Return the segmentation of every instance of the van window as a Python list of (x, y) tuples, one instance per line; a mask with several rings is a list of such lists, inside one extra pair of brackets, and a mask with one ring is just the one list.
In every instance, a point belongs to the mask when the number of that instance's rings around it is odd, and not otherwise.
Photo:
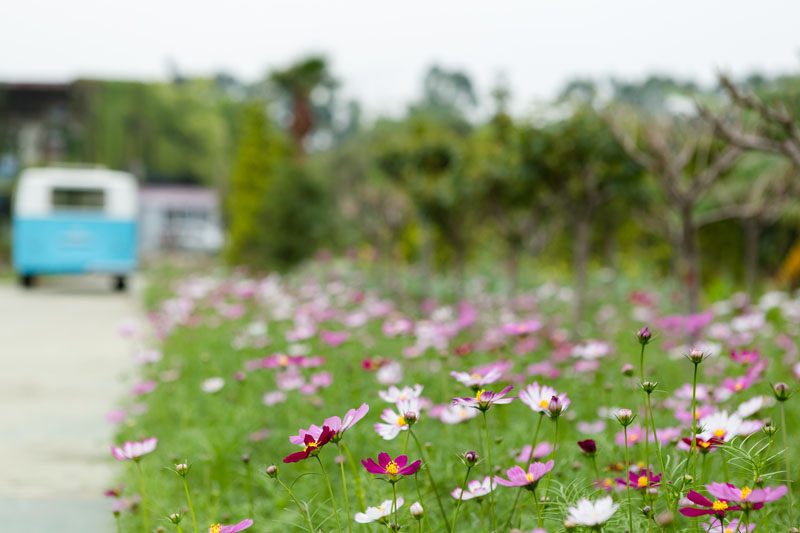
[(54, 209), (62, 210), (101, 211), (104, 209), (104, 192), (102, 189), (68, 188), (54, 188), (52, 192), (52, 205)]

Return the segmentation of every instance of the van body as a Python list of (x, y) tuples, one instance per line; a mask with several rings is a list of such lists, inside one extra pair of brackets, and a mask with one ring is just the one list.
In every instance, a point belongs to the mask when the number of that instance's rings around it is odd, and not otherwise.
[(118, 288), (124, 288), (124, 276), (136, 269), (138, 257), (137, 247), (138, 189), (135, 177), (127, 173), (94, 168), (47, 167), (26, 169), (19, 177), (14, 196), (12, 227), (12, 253), (14, 269), (25, 285), (30, 285), (34, 276), (52, 274), (107, 273), (117, 277)]

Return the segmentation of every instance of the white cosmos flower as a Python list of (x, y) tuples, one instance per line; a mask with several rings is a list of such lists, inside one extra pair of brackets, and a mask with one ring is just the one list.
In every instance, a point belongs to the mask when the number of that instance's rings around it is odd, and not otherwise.
[(456, 424), (478, 416), (480, 412), (476, 409), (458, 405), (449, 405), (442, 410), (439, 417), (441, 421), (447, 424)]
[[(389, 516), (392, 514), (392, 506), (393, 502), (391, 499), (383, 501), (378, 507), (368, 507), (365, 512), (356, 513), (354, 517), (356, 522), (361, 523), (369, 523), (380, 520)], [(403, 505), (404, 501), (402, 497), (398, 496), (397, 498), (396, 505), (398, 509)]]
[(558, 396), (556, 390), (551, 387), (543, 385), (539, 385), (537, 381), (528, 385), (524, 390), (520, 391), (519, 398), (523, 403), (527, 405), (535, 412), (546, 412), (550, 401), (553, 396)]
[(384, 440), (391, 440), (398, 436), (401, 431), (407, 431), (409, 428), (408, 424), (403, 416), (404, 413), (398, 413), (391, 409), (385, 409), (381, 415), (381, 419), (385, 423), (377, 423), (373, 425), (375, 430)]
[(204, 392), (209, 393), (215, 393), (222, 389), (226, 381), (221, 377), (213, 377), (207, 379), (202, 383), (201, 387)]
[[(482, 497), (487, 495), (490, 493), (489, 480), (489, 476), (485, 476), (482, 482), (478, 480), (472, 480), (468, 483), (467, 487), (462, 496), (462, 492), (461, 488), (455, 488), (451, 493), (452, 497), (457, 500), (460, 498), (464, 501)], [(496, 480), (492, 480), (492, 490), (496, 490), (497, 486)]]
[(746, 418), (753, 415), (765, 406), (765, 400), (764, 396), (757, 396), (740, 404), (736, 410), (736, 414), (742, 418)]
[(742, 418), (737, 414), (729, 415), (727, 411), (721, 411), (705, 416), (700, 419), (699, 424), (704, 430), (697, 436), (703, 440), (708, 440), (712, 437), (726, 442), (741, 433)]
[(382, 390), (378, 391), (380, 398), (389, 403), (396, 403), (402, 400), (413, 398), (419, 398), (423, 390), (423, 386), (419, 384), (415, 384), (413, 387), (407, 386), (400, 389), (393, 385), (386, 391)]
[(578, 501), (577, 506), (568, 508), (568, 519), (578, 525), (593, 527), (603, 524), (608, 521), (617, 509), (618, 505), (613, 503), (611, 496), (606, 496), (593, 502), (585, 498)]

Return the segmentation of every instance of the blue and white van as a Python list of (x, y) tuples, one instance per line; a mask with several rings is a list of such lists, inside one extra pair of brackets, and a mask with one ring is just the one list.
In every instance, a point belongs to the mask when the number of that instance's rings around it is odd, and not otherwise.
[(138, 258), (137, 247), (138, 189), (135, 177), (127, 173), (98, 168), (64, 167), (28, 168), (20, 176), (14, 193), (12, 232), (12, 246), (13, 266), (22, 284), (27, 287), (33, 286), (36, 276), (54, 274), (107, 273), (113, 275), (116, 290), (125, 290), (127, 276), (136, 268)]

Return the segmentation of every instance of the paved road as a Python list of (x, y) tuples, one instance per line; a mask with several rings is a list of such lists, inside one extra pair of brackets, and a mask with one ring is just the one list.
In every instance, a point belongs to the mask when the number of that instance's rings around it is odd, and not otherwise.
[(129, 370), (131, 344), (117, 334), (117, 325), (137, 312), (131, 295), (111, 292), (108, 277), (47, 278), (35, 289), (26, 291), (8, 283), (0, 283), (0, 525), (0, 530), (30, 533), (100, 533), (111, 530), (111, 502), (101, 496), (112, 479), (114, 466), (109, 459), (108, 447), (113, 428), (103, 419), (123, 392), (122, 375)]

